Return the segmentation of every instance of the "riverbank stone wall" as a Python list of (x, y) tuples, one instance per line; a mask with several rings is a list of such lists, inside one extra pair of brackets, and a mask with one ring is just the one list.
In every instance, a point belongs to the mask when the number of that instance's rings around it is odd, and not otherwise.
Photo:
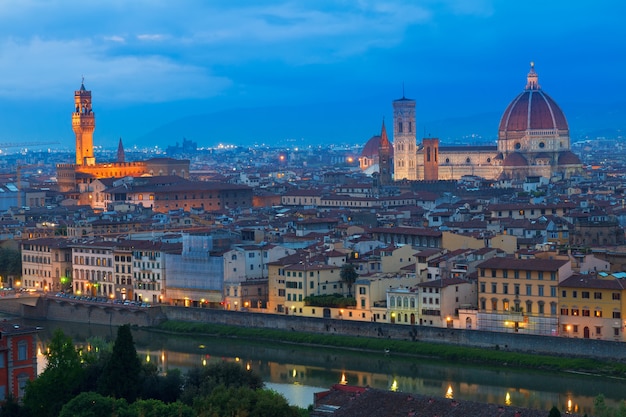
[(0, 301), (0, 311), (7, 309), (9, 314), (18, 314), (26, 318), (54, 320), (87, 324), (116, 325), (128, 324), (144, 327), (155, 326), (166, 320), (172, 320), (210, 323), (222, 325), (295, 331), (329, 335), (341, 335), (394, 340), (417, 341), (458, 345), (480, 348), (572, 357), (584, 357), (615, 360), (626, 363), (626, 343), (586, 339), (554, 337), (460, 329), (451, 329), (383, 323), (301, 317), (290, 315), (283, 315), (170, 306), (155, 306), (148, 308), (128, 308), (123, 306), (104, 304), (73, 303), (51, 297), (41, 297), (35, 306), (13, 303), (5, 305)]

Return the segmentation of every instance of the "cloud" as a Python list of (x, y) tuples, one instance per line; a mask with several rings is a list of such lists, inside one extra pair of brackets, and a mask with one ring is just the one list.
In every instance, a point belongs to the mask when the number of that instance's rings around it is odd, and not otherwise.
[(166, 36), (161, 34), (139, 34), (136, 38), (142, 41), (160, 41), (166, 38)]
[(117, 36), (113, 35), (115, 36), (105, 36), (103, 39), (106, 41), (108, 41), (120, 43), (125, 43), (125, 38), (121, 36)]
[(165, 57), (156, 55), (112, 56), (108, 54), (106, 49), (90, 40), (52, 41), (35, 38), (29, 41), (8, 40), (0, 43), (0, 61), (10, 63), (5, 68), (5, 77), (0, 78), (0, 96), (8, 98), (22, 98), (26, 96), (34, 99), (63, 97), (78, 87), (81, 75), (86, 77), (86, 84), (97, 85), (99, 90), (108, 92), (100, 96), (110, 100), (142, 102), (153, 102), (212, 96), (231, 85), (231, 81), (225, 77), (213, 76), (208, 69), (174, 61)]

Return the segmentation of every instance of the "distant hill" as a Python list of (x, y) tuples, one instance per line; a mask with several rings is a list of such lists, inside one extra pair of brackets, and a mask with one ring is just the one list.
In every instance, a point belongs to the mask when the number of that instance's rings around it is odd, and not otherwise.
[[(393, 127), (391, 123), (392, 111), (388, 102), (373, 106), (369, 103), (332, 103), (327, 105), (322, 104), (310, 105), (231, 109), (218, 112), (201, 114), (182, 118), (157, 127), (137, 139), (138, 146), (159, 144), (162, 148), (180, 141), (183, 137), (197, 142), (200, 147), (214, 146), (220, 143), (239, 145), (267, 144), (273, 146), (285, 145), (290, 146), (341, 144), (363, 144), (372, 136), (380, 133), (381, 122), (385, 117), (388, 135), (393, 136)], [(439, 137), (443, 143), (494, 143), (497, 138), (497, 130), (501, 115), (499, 110), (466, 116), (426, 121), (417, 119), (417, 137)], [(593, 138), (598, 136), (615, 137), (626, 131), (626, 103), (608, 105), (570, 104), (563, 106), (569, 123), (573, 140), (588, 136)]]

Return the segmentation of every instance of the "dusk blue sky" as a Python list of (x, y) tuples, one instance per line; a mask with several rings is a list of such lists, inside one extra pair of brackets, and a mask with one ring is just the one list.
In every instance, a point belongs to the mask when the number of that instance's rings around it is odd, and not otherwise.
[(380, 130), (382, 119), (391, 120), (391, 101), (405, 95), (416, 100), (419, 131), (448, 141), (473, 132), (495, 140), (499, 118), (507, 104), (524, 88), (530, 61), (534, 61), (540, 84), (564, 109), (574, 136), (625, 127), (624, 118), (626, 83), (626, 2), (619, 0), (595, 1), (386, 0), (236, 1), (138, 0), (74, 1), (58, 0), (3, 0), (0, 4), (0, 143), (43, 141), (58, 141), (61, 146), (73, 147), (71, 116), (74, 90), (78, 89), (84, 75), (86, 88), (92, 91), (96, 123), (94, 143), (113, 148), (121, 136), (126, 146), (173, 144), (185, 137), (207, 147), (221, 142), (246, 146), (255, 143), (283, 144), (291, 139), (300, 144), (337, 143), (362, 143)]

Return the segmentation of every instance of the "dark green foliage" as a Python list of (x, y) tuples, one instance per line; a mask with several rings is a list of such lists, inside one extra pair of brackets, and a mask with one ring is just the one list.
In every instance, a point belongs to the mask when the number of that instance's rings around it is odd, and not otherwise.
[(99, 392), (104, 395), (108, 395), (117, 398), (124, 398), (129, 402), (133, 402), (139, 394), (141, 389), (140, 378), (140, 374), (142, 370), (141, 364), (137, 355), (129, 325), (119, 326), (111, 357), (106, 363), (99, 381)]
[(287, 402), (284, 397), (270, 390), (253, 390), (243, 387), (233, 387), (227, 388), (224, 384), (216, 387), (208, 396), (197, 399), (194, 403), (194, 410), (197, 417), (230, 416), (269, 417), (300, 417), (300, 410), (296, 407), (290, 406)]
[(165, 376), (159, 375), (156, 366), (152, 364), (144, 364), (142, 374), (143, 383), (140, 397), (144, 399), (156, 399), (168, 403), (172, 403), (178, 400), (180, 396), (183, 383), (182, 375), (178, 369), (169, 370)]
[(139, 400), (130, 405), (130, 412), (129, 416), (136, 417), (193, 417), (194, 413), (192, 408), (180, 402), (166, 404), (157, 400), (152, 399), (148, 400)]
[(113, 398), (103, 396), (93, 392), (83, 392), (75, 397), (64, 405), (58, 417), (120, 417), (130, 417), (128, 410), (128, 405), (124, 399), (117, 400)]
[(46, 354), (48, 362), (45, 370), (34, 380), (27, 384), (23, 401), (24, 407), (30, 415), (40, 417), (56, 417), (64, 404), (76, 395), (83, 380), (84, 374), (79, 353), (76, 349), (71, 338), (64, 335), (61, 330), (56, 330), (51, 340)]
[(0, 410), (0, 417), (20, 417), (25, 415), (21, 408), (19, 404), (11, 394), (9, 394), (5, 402), (2, 406)]
[(244, 387), (252, 390), (256, 390), (263, 387), (263, 381), (257, 374), (247, 370), (237, 363), (229, 362), (218, 362), (203, 368), (194, 368), (189, 371), (185, 380), (184, 389), (180, 399), (187, 404), (193, 404), (194, 399), (197, 397), (210, 395), (215, 388), (221, 385), (227, 388), (237, 388)]
[(611, 409), (607, 406), (605, 402), (605, 398), (603, 394), (600, 394), (594, 398), (594, 414), (598, 417), (612, 417), (613, 414)]
[(340, 277), (343, 282), (345, 282), (348, 288), (349, 297), (351, 297), (351, 290), (352, 286), (356, 281), (358, 277), (358, 274), (353, 264), (344, 264), (341, 268), (340, 273)]
[(556, 406), (553, 406), (550, 411), (548, 417), (561, 417), (561, 414), (559, 410)]
[(310, 296), (305, 298), (304, 301), (307, 306), (325, 307), (334, 308), (344, 308), (356, 306), (356, 301), (354, 298), (344, 297), (339, 294), (330, 295)]
[(7, 275), (20, 276), (22, 272), (21, 253), (18, 251), (4, 248), (0, 248), (0, 275), (4, 277), (9, 276)]

